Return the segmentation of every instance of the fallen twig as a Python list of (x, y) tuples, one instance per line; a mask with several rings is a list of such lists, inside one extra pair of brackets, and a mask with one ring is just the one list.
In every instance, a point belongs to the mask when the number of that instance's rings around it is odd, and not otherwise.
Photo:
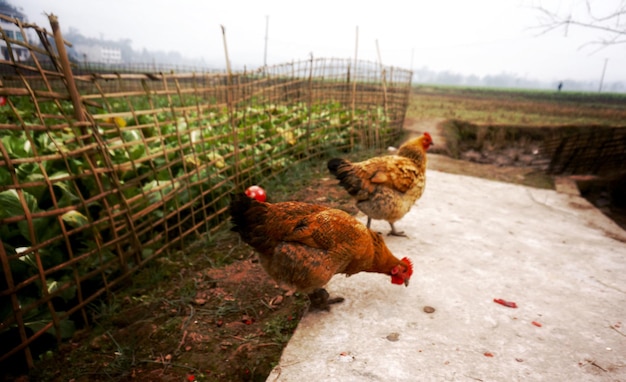
[(605, 372), (607, 372), (607, 370), (602, 367), (595, 362), (595, 360), (592, 360), (588, 359), (587, 362), (592, 365), (596, 367)]
[(188, 332), (187, 330), (184, 330), (183, 335), (176, 350), (176, 352), (179, 352), (182, 346), (185, 342)]
[(613, 325), (609, 325), (609, 329), (610, 328), (614, 330), (621, 335), (625, 337), (626, 337), (626, 334), (625, 334), (619, 330)]
[(158, 361), (150, 360), (144, 359), (146, 360), (140, 360), (137, 362), (142, 363), (149, 363), (158, 364), (169, 367), (170, 366), (182, 368), (194, 371), (195, 372), (200, 372), (200, 370), (196, 368), (184, 365), (172, 363), (170, 362)]

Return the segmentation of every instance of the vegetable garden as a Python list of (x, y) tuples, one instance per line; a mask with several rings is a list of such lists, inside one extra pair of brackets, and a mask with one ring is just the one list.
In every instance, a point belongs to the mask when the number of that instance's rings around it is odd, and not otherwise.
[[(9, 57), (0, 61), (3, 67), (0, 91), (0, 181), (0, 355), (0, 363), (19, 361), (32, 367), (37, 355), (34, 343), (45, 341), (59, 342), (73, 335), (76, 328), (90, 324), (89, 305), (109, 295), (140, 267), (157, 258), (181, 249), (203, 234), (221, 229), (227, 222), (227, 206), (232, 192), (263, 182), (294, 165), (341, 151), (346, 152), (363, 148), (383, 148), (399, 140), (410, 93), (411, 72), (364, 61), (333, 59), (313, 59), (234, 73), (84, 73), (68, 60), (56, 18), (50, 16), (52, 31), (0, 16), (20, 27), (26, 40), (12, 40), (0, 29), (0, 42), (6, 45)], [(31, 58), (27, 63), (13, 60), (10, 47), (28, 48)]]

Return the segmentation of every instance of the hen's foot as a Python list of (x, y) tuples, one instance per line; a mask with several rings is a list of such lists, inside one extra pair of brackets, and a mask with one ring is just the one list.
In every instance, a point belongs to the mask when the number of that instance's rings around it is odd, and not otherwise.
[(315, 291), (308, 295), (310, 302), (309, 311), (323, 310), (328, 311), (330, 310), (330, 305), (333, 304), (343, 302), (345, 298), (341, 297), (329, 298), (329, 293), (323, 288), (319, 288), (315, 290)]
[(391, 230), (388, 235), (390, 236), (394, 236), (407, 237), (407, 235), (403, 232), (405, 231), (397, 231), (394, 226), (394, 225), (390, 223), (391, 229)]
[(405, 231), (395, 231), (393, 230), (388, 233), (388, 236), (394, 236), (403, 237), (407, 237), (407, 235), (403, 232)]

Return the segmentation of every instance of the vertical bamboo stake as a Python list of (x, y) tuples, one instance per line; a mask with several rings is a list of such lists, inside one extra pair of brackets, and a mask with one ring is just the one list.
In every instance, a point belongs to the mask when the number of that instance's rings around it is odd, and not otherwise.
[(269, 15), (266, 15), (266, 21), (265, 38), (264, 57), (264, 65), (265, 71), (267, 68), (267, 57), (268, 41), (269, 21)]
[[(378, 58), (381, 74), (381, 82), (383, 90), (383, 96), (384, 116), (388, 118), (388, 99), (387, 95), (386, 76), (386, 71), (383, 65), (382, 61), (379, 46), (377, 38), (376, 41), (376, 46)], [(376, 132), (378, 137), (379, 126), (377, 126)], [(378, 146), (379, 144), (377, 141), (376, 143)]]
[(230, 61), (228, 52), (226, 36), (225, 28), (222, 24), (221, 27), (223, 39), (223, 42), (225, 54), (227, 72), (229, 76), (229, 80), (231, 75), (232, 74)]
[[(29, 346), (25, 346), (28, 340), (28, 336), (25, 330), (25, 324), (20, 302), (17, 297), (17, 293), (9, 264), (8, 257), (3, 245), (0, 242), (0, 257), (7, 286), (6, 290), (10, 292), (13, 315), (18, 329), (21, 343), (23, 346), (25, 356), (28, 368), (31, 369), (34, 367), (34, 362), (31, 351)], [(10, 171), (14, 186), (19, 184), (15, 169), (7, 151), (2, 143), (0, 143), (0, 153)], [(23, 192), (18, 192), (22, 206), (26, 205), (25, 201), (23, 201)], [(32, 227), (32, 222), (27, 220), (29, 227)], [(0, 359), (4, 360), (7, 354), (4, 354)], [(30, 213), (25, 218), (30, 219)], [(15, 352), (20, 351), (14, 349)]]
[[(86, 120), (82, 103), (74, 79), (64, 42), (59, 25), (57, 16), (51, 13), (48, 17), (52, 29), (57, 50), (59, 54), (59, 58), (68, 90), (74, 109), (74, 116), (77, 121), (82, 122)], [(85, 128), (81, 127), (83, 134), (86, 134)]]
[(240, 185), (241, 176), (240, 171), (239, 160), (240, 156), (238, 140), (238, 133), (235, 121), (233, 101), (233, 84), (232, 73), (228, 51), (225, 28), (222, 24), (221, 26), (226, 63), (227, 73), (227, 106), (232, 133), (232, 137), (234, 150), (235, 168), (235, 186), (237, 189)]
[(360, 27), (356, 26), (355, 39), (355, 44), (354, 65), (352, 79), (352, 93), (351, 95), (352, 99), (351, 110), (350, 139), (350, 150), (354, 149), (354, 127), (356, 112), (356, 89), (358, 76), (357, 75), (358, 48), (359, 42), (359, 28)]
[[(78, 92), (71, 68), (69, 60), (57, 18), (54, 14), (50, 14), (48, 17), (52, 29), (57, 51), (59, 55), (59, 59), (68, 91), (73, 105), (75, 119), (79, 122), (84, 122), (86, 118), (80, 96)], [(60, 321), (53, 305), (48, 301), (48, 307), (50, 311), (53, 323), (56, 330), (56, 337), (59, 344), (61, 343), (60, 326)], [(42, 274), (43, 292), (43, 296), (48, 296), (44, 275)], [(37, 255), (37, 264), (41, 273), (43, 273), (43, 267)], [(86, 136), (86, 128), (81, 125), (81, 132)], [(32, 223), (29, 218), (29, 225)]]
[[(83, 107), (80, 95), (76, 86), (64, 42), (58, 22), (58, 18), (54, 15), (50, 13), (49, 20), (52, 28), (56, 46), (64, 77), (74, 108), (75, 119), (79, 122), (86, 122), (87, 118), (86, 111)], [(120, 199), (126, 210), (124, 216), (131, 235), (133, 248), (137, 253), (141, 253), (142, 246), (135, 231), (130, 208), (125, 198)], [(85, 156), (89, 166), (92, 170), (96, 168), (95, 164), (96, 162), (91, 153)], [(112, 169), (113, 165), (106, 154), (107, 150), (102, 150), (103, 154), (103, 159), (108, 169)], [(99, 136), (94, 130), (93, 138), (98, 142), (98, 147), (107, 147)], [(119, 188), (120, 184), (119, 179), (115, 176), (115, 172), (111, 172), (110, 176), (114, 185)], [(129, 270), (124, 266), (125, 258), (123, 253), (119, 254), (122, 266), (122, 271), (125, 273)], [(99, 185), (100, 189), (102, 189), (99, 176), (94, 174), (94, 179)], [(83, 124), (81, 124), (81, 131), (83, 135), (87, 135), (87, 131)]]
[(307, 158), (310, 154), (309, 148), (310, 142), (311, 131), (312, 117), (312, 101), (313, 97), (312, 80), (313, 67), (314, 63), (313, 57), (313, 53), (311, 51), (310, 56), (310, 66), (309, 70), (308, 89), (308, 118), (306, 138), (306, 150)]

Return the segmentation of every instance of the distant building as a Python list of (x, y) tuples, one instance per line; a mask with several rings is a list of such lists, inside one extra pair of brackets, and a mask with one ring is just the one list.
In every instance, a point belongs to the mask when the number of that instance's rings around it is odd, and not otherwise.
[[(24, 42), (25, 40), (24, 36), (18, 26), (1, 18), (0, 19), (0, 28), (6, 37), (0, 39), (0, 55), (3, 60), (16, 61), (24, 62), (30, 58), (30, 54), (29, 50), (19, 45), (19, 42)], [(20, 19), (24, 23), (24, 19), (23, 15), (6, 14), (3, 12), (2, 14), (9, 17)], [(9, 51), (9, 45), (11, 49)]]
[(122, 63), (122, 54), (120, 48), (112, 48), (97, 44), (95, 45), (89, 45), (82, 44), (78, 45), (75, 45), (74, 50), (78, 59), (90, 62), (113, 64)]

